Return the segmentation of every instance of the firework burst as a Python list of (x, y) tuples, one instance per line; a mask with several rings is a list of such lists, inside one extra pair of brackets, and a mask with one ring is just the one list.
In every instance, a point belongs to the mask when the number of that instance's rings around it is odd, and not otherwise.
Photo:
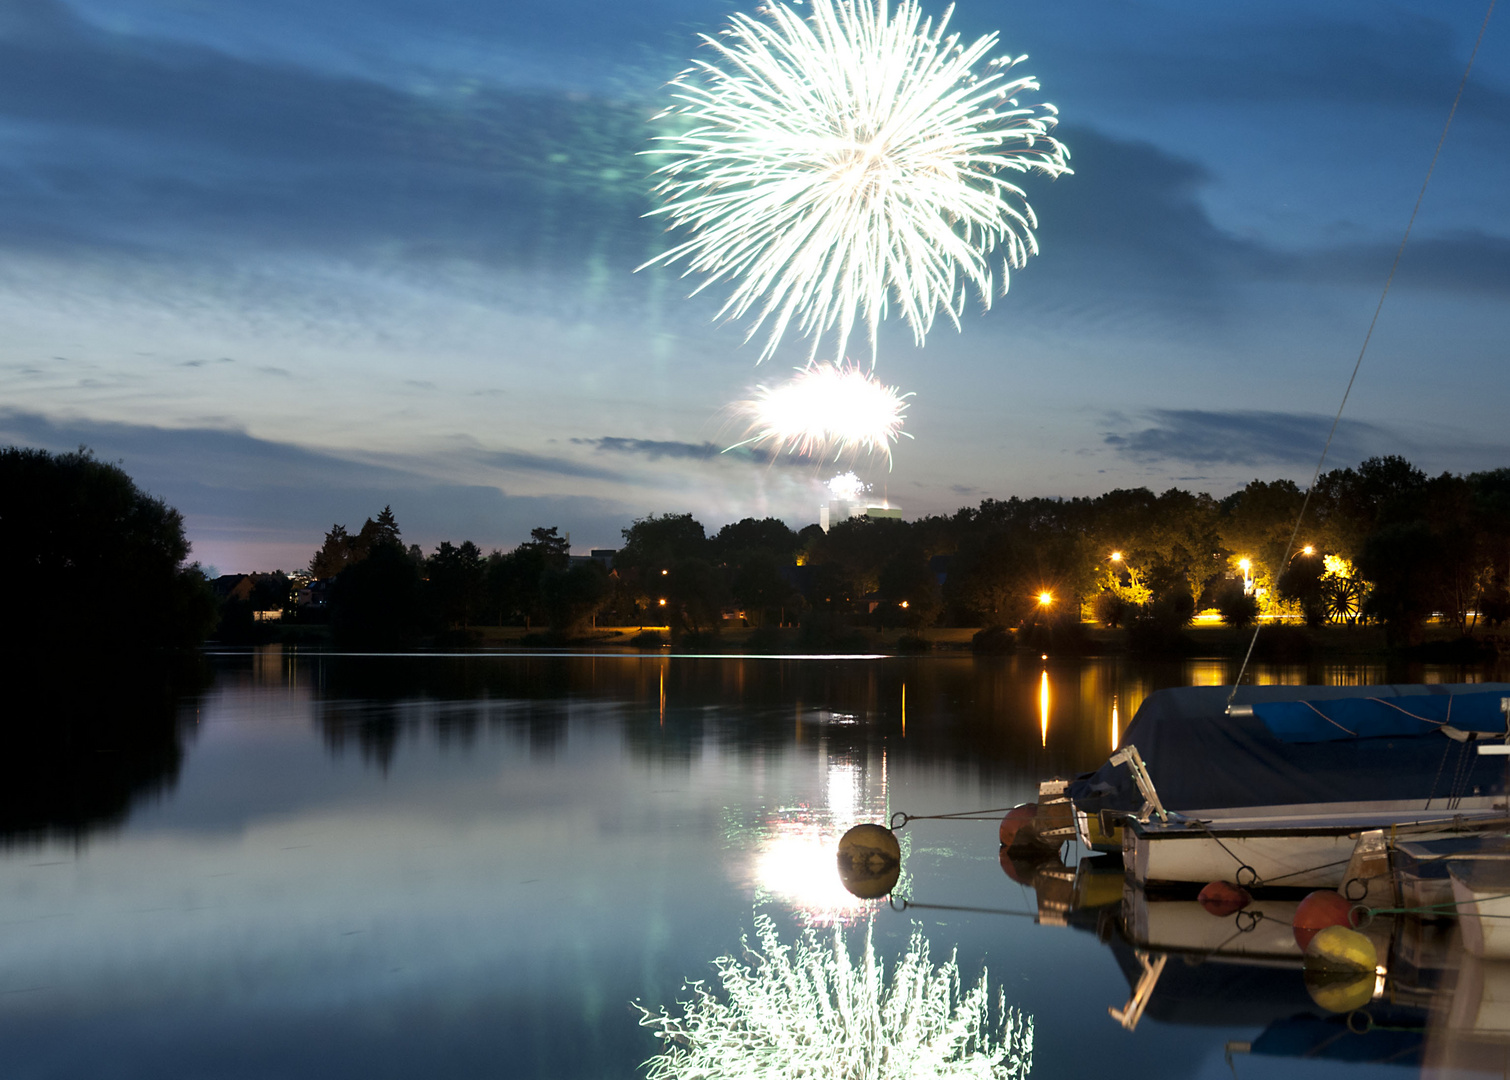
[(867, 926), (860, 962), (854, 962), (838, 929), (828, 945), (809, 929), (790, 947), (781, 942), (769, 917), (756, 919), (759, 953), (744, 950), (749, 963), (725, 956), (714, 962), (723, 998), (701, 982), (688, 983), (694, 997), (683, 1004), (685, 1016), (652, 1013), (640, 1004), (641, 1022), (665, 1042), (666, 1051), (646, 1063), (649, 1080), (713, 1080), (760, 1077), (808, 1077), (817, 1080), (912, 1080), (916, 1077), (1025, 1080), (1032, 1068), (1033, 1021), (997, 1000), (997, 1033), (992, 1030), (986, 978), (964, 993), (955, 957), (936, 967), (930, 962), (928, 941), (914, 928), (906, 953), (892, 968), (889, 981)]
[(911, 394), (902, 394), (857, 365), (819, 362), (800, 369), (791, 379), (775, 387), (757, 386), (755, 398), (734, 405), (735, 412), (747, 419), (750, 437), (737, 445), (763, 446), (776, 452), (818, 458), (884, 454), (890, 464), (892, 444), (908, 433), (900, 431)]
[(646, 264), (684, 262), (687, 272), (708, 275), (695, 292), (726, 279), (735, 285), (720, 314), (737, 318), (758, 311), (746, 338), (770, 324), (761, 359), (769, 357), (791, 325), (812, 338), (811, 360), (824, 334), (835, 331), (839, 358), (858, 319), (864, 319), (874, 351), (877, 328), (893, 304), (921, 344), (940, 310), (958, 327), (970, 283), (988, 308), (995, 290), (991, 255), (1002, 248), (1001, 288), (1037, 249), (1036, 218), (1024, 192), (1006, 177), (1037, 170), (1053, 177), (1068, 172), (1068, 149), (1050, 134), (1058, 118), (1052, 105), (1020, 105), (1020, 96), (1039, 90), (1036, 79), (1010, 73), (1024, 57), (989, 59), (999, 40), (993, 33), (966, 45), (946, 30), (952, 7), (934, 24), (913, 0), (904, 0), (889, 14), (887, 0), (813, 0), (808, 18), (779, 1), (759, 9), (764, 20), (737, 13), (720, 38), (702, 36), (717, 58), (695, 63), (671, 82), (678, 102), (661, 115), (684, 124), (683, 132), (659, 138), (674, 159), (658, 170), (659, 215), (693, 235)]

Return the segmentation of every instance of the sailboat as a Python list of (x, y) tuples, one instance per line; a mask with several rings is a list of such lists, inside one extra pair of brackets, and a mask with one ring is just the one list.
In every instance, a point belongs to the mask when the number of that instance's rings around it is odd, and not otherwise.
[(1081, 843), (1100, 851), (1121, 851), (1126, 871), (1138, 885), (1231, 881), (1246, 887), (1336, 888), (1360, 904), (1394, 892), (1389, 852), (1403, 840), (1423, 842), (1508, 826), (1506, 758), (1500, 751), (1510, 747), (1510, 683), (1349, 687), (1281, 686), (1189, 687), (1158, 691), (1144, 701), (1116, 752), (1100, 769), (1069, 782), (1050, 782), (1040, 805), (1068, 798)]

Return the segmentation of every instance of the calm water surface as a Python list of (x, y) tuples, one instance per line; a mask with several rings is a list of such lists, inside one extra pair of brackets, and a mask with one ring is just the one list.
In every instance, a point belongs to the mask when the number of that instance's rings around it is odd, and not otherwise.
[[(710, 978), (715, 957), (738, 952), (762, 913), (791, 941), (803, 926), (842, 927), (855, 951), (870, 927), (876, 952), (890, 964), (919, 927), (939, 962), (955, 952), (968, 984), (982, 973), (1036, 1023), (1035, 1077), (1401, 1077), (1410, 1069), (1226, 1052), (1257, 1037), (1272, 1020), (1311, 1009), (1298, 971), (1262, 972), (1176, 959), (1135, 1031), (1115, 1021), (1142, 969), (1106, 912), (1040, 920), (1036, 891), (1003, 873), (993, 823), (917, 821), (904, 830), (906, 912), (843, 893), (833, 868), (836, 837), (855, 822), (1009, 805), (1034, 798), (1039, 779), (1097, 767), (1145, 694), (1161, 686), (1221, 682), (1232, 674), (1224, 662), (1040, 661), (1037, 657), (780, 659), (647, 656), (299, 656), (275, 648), (217, 658), (214, 684), (181, 707), (182, 755), (165, 754), (162, 776), (141, 778), (129, 809), (92, 825), (11, 833), (0, 850), (0, 1075), (12, 1078), (636, 1077), (659, 1047), (630, 1004), (674, 1007), (686, 980)], [(1260, 669), (1261, 681), (1369, 682), (1384, 678), (1378, 668)]]

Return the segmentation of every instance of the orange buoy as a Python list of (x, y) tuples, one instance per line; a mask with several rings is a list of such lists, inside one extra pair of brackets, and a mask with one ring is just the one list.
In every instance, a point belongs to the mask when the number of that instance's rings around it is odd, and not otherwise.
[(1228, 916), (1247, 907), (1252, 901), (1251, 895), (1240, 886), (1224, 881), (1216, 881), (1208, 884), (1202, 889), (1197, 898), (1202, 907), (1210, 914), (1220, 917)]
[(1033, 825), (1037, 812), (1037, 804), (1032, 802), (1022, 804), (1008, 811), (1001, 821), (999, 828), (1000, 845), (1005, 848), (1042, 846)]
[(1353, 903), (1334, 890), (1318, 890), (1307, 895), (1297, 907), (1292, 924), (1295, 940), (1302, 950), (1306, 949), (1319, 931), (1331, 926), (1352, 927), (1351, 912)]

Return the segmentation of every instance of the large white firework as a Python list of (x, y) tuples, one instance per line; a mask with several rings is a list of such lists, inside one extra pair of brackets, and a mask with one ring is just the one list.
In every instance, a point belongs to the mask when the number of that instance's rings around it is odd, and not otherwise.
[(988, 308), (995, 292), (992, 253), (1002, 248), (1001, 289), (1037, 248), (1037, 220), (1024, 192), (1007, 178), (1034, 169), (1054, 177), (1068, 172), (1068, 149), (1050, 134), (1058, 119), (1054, 106), (1022, 104), (1022, 96), (1040, 90), (1036, 79), (1011, 73), (1024, 56), (991, 58), (999, 39), (994, 33), (967, 44), (947, 29), (952, 7), (935, 23), (911, 0), (889, 11), (887, 0), (811, 0), (809, 16), (774, 0), (754, 18), (737, 13), (720, 38), (702, 36), (715, 57), (696, 61), (672, 82), (677, 103), (661, 114), (684, 129), (658, 139), (674, 158), (657, 171), (664, 205), (653, 211), (692, 236), (648, 263), (684, 261), (687, 271), (708, 275), (695, 292), (727, 279), (734, 287), (720, 314), (738, 318), (757, 310), (747, 338), (770, 323), (761, 359), (769, 358), (792, 323), (813, 339), (809, 359), (816, 357), (822, 335), (835, 330), (839, 358), (858, 319), (864, 319), (874, 349), (878, 325), (894, 304), (921, 345), (940, 310), (958, 327), (970, 283)]
[(642, 1022), (664, 1042), (666, 1050), (646, 1063), (649, 1080), (742, 1080), (801, 1077), (813, 1080), (915, 1080), (919, 1078), (974, 1080), (1025, 1080), (1032, 1068), (1033, 1020), (1007, 1007), (998, 993), (994, 1026), (985, 978), (963, 993), (956, 958), (934, 967), (922, 932), (914, 929), (905, 955), (887, 972), (875, 953), (869, 926), (858, 965), (851, 957), (838, 928), (827, 945), (810, 929), (791, 948), (781, 942), (769, 917), (757, 917), (758, 954), (746, 949), (747, 962), (726, 956), (714, 962), (722, 996), (701, 982), (688, 983), (694, 997), (681, 1004), (685, 1014), (653, 1013), (638, 1003)]
[(750, 436), (737, 446), (762, 446), (775, 452), (822, 459), (884, 454), (890, 463), (892, 445), (901, 436), (912, 437), (901, 430), (910, 395), (885, 384), (868, 371), (856, 365), (817, 362), (798, 370), (788, 381), (773, 387), (757, 386), (754, 398), (736, 404), (733, 410), (747, 421)]

